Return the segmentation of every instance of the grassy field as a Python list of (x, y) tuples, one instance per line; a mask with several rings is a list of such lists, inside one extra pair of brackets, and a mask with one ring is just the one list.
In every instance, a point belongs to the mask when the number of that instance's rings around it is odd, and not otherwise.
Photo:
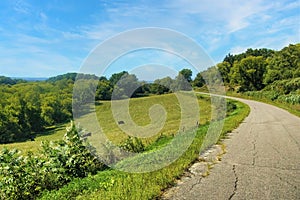
[(22, 153), (26, 153), (30, 151), (33, 152), (37, 152), (41, 147), (41, 142), (44, 141), (48, 140), (49, 141), (53, 141), (57, 140), (62, 139), (66, 131), (66, 126), (69, 124), (61, 124), (54, 127), (49, 128), (44, 132), (40, 133), (35, 139), (34, 141), (30, 141), (22, 142), (7, 144), (0, 144), (0, 149), (4, 148), (13, 149), (15, 149), (14, 148), (22, 151)]
[[(197, 158), (202, 144), (209, 126), (208, 124), (200, 126), (196, 133), (196, 136), (190, 146), (184, 154), (174, 162), (167, 166), (159, 170), (146, 173), (128, 173), (112, 169), (100, 172), (97, 175), (88, 177), (83, 179), (76, 179), (64, 187), (56, 191), (45, 192), (41, 198), (42, 199), (112, 199), (152, 199), (159, 198), (162, 190), (170, 186), (174, 183), (174, 180), (181, 176), (185, 169), (189, 167)], [(233, 101), (237, 108), (227, 115), (220, 139), (227, 133), (237, 127), (248, 114), (250, 110), (248, 106), (239, 102)], [(209, 106), (209, 99), (201, 98), (199, 104)], [(202, 123), (205, 123), (210, 115), (208, 112), (207, 115), (203, 115)], [(160, 97), (161, 98), (168, 98), (172, 99), (172, 95)], [(158, 140), (157, 143), (165, 143)], [(145, 99), (141, 99), (141, 101), (145, 101)], [(139, 99), (134, 100), (139, 102)]]
[[(180, 118), (181, 112), (179, 102), (174, 94), (166, 94), (168, 95), (163, 95), (130, 99), (129, 106), (130, 115), (135, 123), (141, 126), (144, 126), (150, 123), (151, 121), (149, 114), (149, 109), (154, 105), (159, 104), (163, 106), (167, 114), (166, 122), (161, 130), (154, 136), (143, 140), (146, 145), (151, 143), (156, 140), (156, 138), (163, 134), (165, 135), (169, 135), (177, 132), (179, 128)], [(104, 132), (109, 139), (115, 143), (119, 144), (127, 138), (126, 133), (120, 129), (115, 120), (111, 111), (111, 101), (101, 101), (96, 106), (96, 112), (98, 120)], [(68, 123), (62, 124), (52, 128), (52, 129), (40, 134), (35, 139), (35, 141), (30, 141), (17, 143), (7, 144), (1, 144), (0, 149), (6, 147), (10, 149), (15, 148), (20, 150), (24, 153), (30, 151), (35, 152), (40, 149), (41, 141), (47, 140), (52, 141), (62, 139), (66, 131), (66, 126), (68, 126)], [(200, 111), (200, 116), (199, 120), (200, 124), (204, 124), (210, 121), (211, 115), (210, 98), (199, 98), (198, 100)]]
[[(167, 116), (162, 128), (152, 137), (143, 140), (143, 142), (149, 144), (156, 140), (156, 138), (162, 135), (170, 135), (176, 133), (179, 129), (180, 122), (181, 118), (181, 108), (176, 96), (173, 94), (168, 94), (164, 95), (130, 99), (129, 106), (129, 110), (130, 116), (135, 123), (140, 126), (145, 126), (151, 123), (151, 119), (149, 113), (150, 108), (158, 104), (163, 107)], [(97, 117), (103, 131), (110, 140), (117, 144), (123, 141), (127, 138), (127, 134), (118, 126), (113, 116), (110, 101), (102, 101), (100, 106), (97, 106), (96, 109)], [(200, 124), (204, 124), (210, 121), (211, 117), (211, 104), (209, 98), (198, 98), (198, 102), (200, 110), (200, 118), (196, 120), (198, 120)], [(124, 123), (127, 123), (126, 119)]]

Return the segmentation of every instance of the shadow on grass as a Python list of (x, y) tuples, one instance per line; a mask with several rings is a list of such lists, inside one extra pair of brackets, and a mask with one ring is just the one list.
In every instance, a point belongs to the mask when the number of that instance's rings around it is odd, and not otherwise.
[(66, 128), (66, 124), (64, 123), (60, 123), (62, 124), (56, 124), (56, 125), (45, 128), (45, 130), (43, 132), (39, 133), (36, 134), (36, 137), (51, 135), (57, 133), (57, 131), (58, 131), (62, 130)]

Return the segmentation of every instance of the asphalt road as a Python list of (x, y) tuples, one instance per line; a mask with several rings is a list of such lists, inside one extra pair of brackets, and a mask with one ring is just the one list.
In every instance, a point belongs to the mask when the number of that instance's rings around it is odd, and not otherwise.
[(168, 195), (167, 199), (221, 199), (300, 199), (300, 118), (291, 114), (286, 111), (270, 105), (258, 102), (247, 100), (240, 100), (250, 106), (251, 110), (250, 114), (238, 128), (234, 130), (229, 139), (224, 141), (227, 153), (222, 156), (222, 160), (213, 166), (209, 175), (205, 177), (200, 176), (193, 176), (187, 181), (182, 183), (175, 191)]

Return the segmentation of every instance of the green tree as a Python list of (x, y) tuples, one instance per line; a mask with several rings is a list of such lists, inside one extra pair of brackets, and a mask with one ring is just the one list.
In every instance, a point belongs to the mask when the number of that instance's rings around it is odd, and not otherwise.
[(200, 72), (196, 75), (196, 76), (193, 82), (193, 86), (197, 87), (201, 87), (205, 85), (205, 81)]
[(226, 62), (230, 64), (230, 68), (232, 68), (234, 64), (235, 58), (236, 60), (235, 56), (229, 53), (230, 54), (226, 55), (223, 61), (224, 62)]
[(156, 81), (155, 82), (160, 84), (161, 85), (162, 85), (170, 89), (172, 84), (174, 81), (171, 77), (167, 76), (167, 77), (160, 79), (159, 79)]
[(0, 76), (0, 85), (3, 84), (9, 85), (13, 85), (16, 84), (16, 80), (14, 80), (8, 77), (2, 76)]
[(125, 75), (127, 74), (128, 76), (128, 72), (124, 71), (123, 71), (119, 73), (116, 73), (112, 74), (112, 75), (109, 79), (111, 85), (114, 86), (115, 86), (120, 79)]
[(133, 97), (136, 97), (136, 91), (141, 85), (138, 81), (137, 77), (133, 74), (124, 73), (124, 74), (117, 82), (114, 88), (112, 95), (113, 99), (121, 99)]
[(230, 81), (230, 76), (231, 64), (228, 62), (224, 61), (224, 62), (217, 64), (217, 67), (219, 71), (220, 72), (224, 83), (229, 83)]
[(269, 84), (277, 80), (281, 80), (286, 79), (300, 77), (300, 44), (292, 45), (292, 44), (287, 47), (286, 47), (281, 50), (276, 52), (272, 57), (268, 59), (268, 63), (267, 70), (266, 74), (264, 78), (264, 82), (265, 84)]
[(184, 77), (179, 71), (178, 77), (177, 75), (171, 86), (172, 91), (178, 91), (182, 90), (184, 91), (188, 91), (192, 90), (192, 88), (190, 82), (187, 81), (186, 77)]
[(192, 80), (192, 70), (188, 69), (181, 69), (183, 70), (179, 71), (179, 75), (180, 73), (184, 79), (188, 82), (191, 82)]
[(238, 76), (232, 78), (237, 78), (239, 83), (241, 87), (240, 90), (242, 91), (255, 90), (259, 90), (263, 88), (264, 87), (263, 82), (264, 72), (265, 74), (266, 68), (266, 63), (262, 56), (254, 57), (255, 56), (250, 56), (248, 57), (243, 59), (235, 64), (236, 71), (238, 74)]
[(111, 99), (112, 91), (112, 85), (111, 87), (110, 81), (103, 79), (99, 81), (98, 84), (96, 92), (96, 100), (109, 100)]

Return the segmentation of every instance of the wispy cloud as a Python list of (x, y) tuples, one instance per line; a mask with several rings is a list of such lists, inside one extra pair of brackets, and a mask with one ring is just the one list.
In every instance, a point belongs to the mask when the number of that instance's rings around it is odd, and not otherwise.
[(172, 2), (172, 6), (178, 10), (180, 14), (187, 15), (193, 15), (193, 17), (198, 17), (204, 22), (218, 25), (228, 33), (236, 31), (246, 27), (250, 24), (247, 18), (268, 8), (264, 4), (263, 6), (264, 1), (260, 0), (247, 1), (231, 0), (224, 1), (212, 0), (204, 0), (200, 1), (194, 0), (177, 0)]
[(13, 8), (16, 12), (24, 14), (30, 14), (32, 9), (32, 6), (24, 0), (14, 0), (10, 3), (13, 3)]

